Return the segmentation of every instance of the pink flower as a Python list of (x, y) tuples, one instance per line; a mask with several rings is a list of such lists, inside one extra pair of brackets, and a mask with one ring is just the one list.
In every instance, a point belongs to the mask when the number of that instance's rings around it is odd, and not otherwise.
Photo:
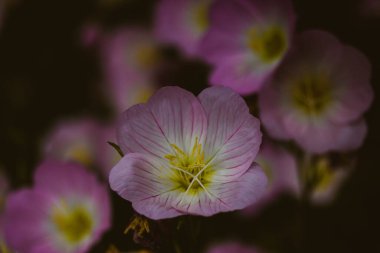
[(5, 217), (5, 237), (10, 246), (18, 252), (29, 253), (78, 253), (87, 252), (92, 245), (98, 240), (110, 224), (110, 203), (107, 188), (98, 182), (96, 178), (79, 165), (59, 162), (47, 161), (38, 167), (35, 174), (35, 186), (30, 189), (22, 189), (10, 194), (6, 202)]
[(145, 102), (155, 90), (153, 78), (155, 72), (157, 68), (158, 59), (160, 58), (157, 43), (149, 32), (140, 28), (123, 28), (105, 35), (100, 44), (100, 51), (104, 65), (105, 83), (106, 81), (105, 92), (108, 94), (110, 102), (114, 105), (117, 111), (120, 112), (135, 104)]
[(153, 219), (162, 219), (187, 214), (209, 216), (217, 213), (241, 209), (255, 202), (262, 193), (266, 185), (266, 177), (260, 168), (253, 162), (259, 149), (261, 138), (259, 120), (249, 114), (248, 107), (243, 99), (229, 89), (220, 87), (206, 89), (198, 97), (178, 87), (166, 87), (159, 90), (147, 103), (134, 106), (124, 112), (117, 130), (117, 137), (118, 143), (125, 154), (121, 161), (111, 170), (110, 177), (111, 188), (124, 198), (130, 201), (137, 212)]
[[(101, 125), (94, 120), (87, 118), (82, 119), (68, 120), (60, 122), (54, 126), (43, 142), (44, 150), (44, 154), (45, 158), (66, 161), (75, 161), (88, 166), (98, 164), (98, 147), (99, 137), (101, 130)], [(104, 140), (105, 144), (106, 140)]]
[(187, 54), (191, 56), (197, 56), (199, 52), (199, 43), (207, 29), (209, 25), (209, 20), (208, 11), (213, 0), (162, 0), (158, 2), (155, 17), (155, 32), (156, 36), (161, 42), (176, 45)]
[(322, 31), (308, 31), (299, 36), (295, 43), (294, 49), (277, 73), (273, 80), (259, 95), (259, 104), (263, 123), (269, 133), (273, 137), (281, 139), (292, 139), (304, 149), (309, 152), (316, 153), (322, 153), (334, 150), (338, 151), (356, 149), (361, 145), (368, 129), (361, 115), (372, 105), (373, 93), (370, 83), (370, 64), (365, 56), (354, 48), (343, 44), (330, 34)]
[(210, 78), (211, 84), (227, 86), (242, 94), (247, 94), (255, 92), (259, 90), (263, 84), (271, 75), (283, 59), (289, 48), (295, 24), (295, 16), (292, 5), (290, 0), (219, 0), (211, 7), (210, 14), (211, 23), (209, 30), (201, 43), (201, 55), (210, 63), (215, 66)]
[(234, 242), (229, 242), (227, 243), (223, 243), (212, 247), (206, 252), (209, 253), (258, 253), (262, 252), (255, 249), (251, 246), (246, 245)]
[(265, 141), (262, 146), (258, 155), (255, 161), (258, 163), (265, 173), (268, 179), (267, 189), (259, 201), (244, 210), (244, 213), (251, 215), (261, 210), (266, 205), (274, 200), (281, 194), (286, 193), (290, 193), (295, 195), (299, 195), (301, 190), (300, 187), (296, 157), (290, 153), (285, 149), (277, 146), (269, 141)]

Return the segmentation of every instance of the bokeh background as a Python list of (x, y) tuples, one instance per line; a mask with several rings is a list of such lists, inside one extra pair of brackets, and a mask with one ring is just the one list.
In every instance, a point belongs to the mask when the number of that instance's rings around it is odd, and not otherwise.
[[(0, 33), (0, 164), (9, 177), (13, 188), (32, 183), (33, 170), (41, 159), (41, 140), (59, 119), (87, 116), (95, 117), (105, 122), (114, 117), (110, 104), (102, 89), (102, 75), (100, 59), (96, 51), (84, 46), (81, 35), (86, 23), (98, 23), (107, 31), (127, 24), (151, 27), (153, 9), (156, 1), (152, 0), (0, 0), (7, 2), (7, 10)], [(379, 167), (380, 127), (380, 108), (377, 98), (379, 94), (380, 46), (380, 13), (368, 15), (362, 8), (362, 1), (315, 0), (309, 1), (295, 0), (294, 4), (298, 15), (297, 29), (301, 31), (312, 28), (320, 28), (335, 34), (340, 40), (357, 48), (369, 58), (373, 67), (372, 84), (375, 91), (375, 101), (366, 117), (370, 129), (365, 144), (359, 151), (357, 168), (343, 187), (335, 202), (325, 207), (315, 207), (299, 203), (291, 197), (284, 196), (267, 207), (260, 216), (248, 222), (235, 214), (220, 214), (210, 218), (200, 218), (203, 225), (200, 240), (207, 241), (228, 238), (240, 238), (276, 252), (380, 252), (379, 236), (380, 220), (380, 171)], [(183, 58), (173, 48), (163, 48), (164, 55), (172, 64), (164, 72), (156, 76), (156, 81), (161, 85), (179, 85), (198, 94), (207, 85), (209, 67), (202, 62)], [(113, 228), (105, 235), (104, 240), (94, 247), (92, 253), (105, 252), (111, 243), (128, 250), (136, 248), (130, 235), (126, 236), (122, 233), (131, 217), (132, 210), (129, 204), (113, 193), (114, 211)]]

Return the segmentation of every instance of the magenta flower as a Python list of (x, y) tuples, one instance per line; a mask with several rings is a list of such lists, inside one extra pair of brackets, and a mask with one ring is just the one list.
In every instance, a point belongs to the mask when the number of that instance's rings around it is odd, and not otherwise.
[(110, 102), (114, 105), (117, 111), (122, 111), (135, 104), (145, 102), (155, 90), (153, 83), (153, 76), (157, 68), (158, 59), (160, 58), (157, 44), (150, 33), (140, 28), (123, 28), (104, 36), (100, 44), (100, 51), (104, 65), (106, 87), (105, 92), (108, 94)]
[(282, 60), (289, 48), (295, 24), (295, 16), (292, 5), (290, 0), (219, 0), (211, 7), (210, 14), (211, 23), (209, 30), (201, 43), (201, 53), (204, 58), (215, 67), (210, 78), (211, 84), (227, 86), (242, 94), (247, 94), (258, 91), (263, 84), (271, 75)]
[[(84, 118), (85, 119), (69, 120), (60, 122), (55, 126), (53, 128), (44, 141), (44, 155), (46, 158), (65, 161), (73, 161), (78, 162), (84, 165), (92, 165), (97, 164), (98, 154), (99, 136), (101, 132), (101, 125), (92, 119)], [(105, 144), (106, 140), (104, 140)]]
[(300, 35), (296, 41), (294, 50), (277, 73), (270, 85), (266, 86), (259, 95), (259, 102), (263, 124), (271, 135), (276, 138), (294, 140), (306, 151), (314, 153), (322, 153), (334, 150), (351, 150), (357, 148), (361, 145), (366, 134), (366, 125), (361, 115), (369, 108), (373, 98), (373, 93), (370, 83), (370, 64), (365, 56), (354, 48), (342, 44), (333, 36), (328, 33), (320, 31), (309, 31)]
[(253, 163), (260, 146), (261, 140), (260, 125), (258, 119), (249, 114), (248, 107), (242, 98), (227, 88), (210, 88), (203, 91), (198, 97), (178, 87), (166, 87), (159, 90), (147, 103), (134, 106), (127, 110), (122, 116), (117, 132), (117, 140), (125, 155), (119, 163), (111, 170), (110, 177), (111, 188), (124, 198), (130, 201), (137, 212), (153, 219), (162, 219), (187, 214), (209, 216), (217, 213), (241, 209), (255, 202), (265, 189), (266, 183), (266, 177), (257, 164)]
[(35, 186), (31, 189), (23, 189), (9, 195), (6, 203), (5, 216), (5, 237), (10, 246), (18, 252), (29, 253), (79, 253), (86, 252), (101, 236), (110, 224), (110, 203), (107, 188), (98, 182), (94, 175), (88, 173), (81, 165), (48, 161), (38, 167), (35, 176)]
[(155, 17), (155, 32), (157, 39), (164, 43), (176, 45), (188, 55), (193, 56), (197, 56), (199, 52), (199, 44), (209, 25), (209, 18), (208, 14), (209, 8), (213, 0), (162, 0), (158, 2)]
[(228, 243), (224, 243), (217, 245), (214, 246), (209, 249), (208, 249), (207, 253), (258, 253), (262, 252), (255, 249), (251, 246), (246, 245), (234, 242), (226, 242)]
[(255, 161), (258, 163), (265, 173), (268, 179), (267, 189), (259, 201), (244, 210), (244, 213), (251, 215), (261, 210), (262, 208), (275, 199), (281, 194), (286, 193), (290, 193), (295, 195), (299, 195), (301, 190), (300, 187), (296, 158), (285, 149), (279, 147), (268, 141), (265, 141), (262, 146), (258, 155)]

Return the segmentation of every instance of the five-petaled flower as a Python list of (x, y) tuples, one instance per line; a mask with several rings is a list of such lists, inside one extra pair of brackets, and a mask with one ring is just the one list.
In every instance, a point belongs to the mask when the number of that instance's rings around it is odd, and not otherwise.
[(198, 97), (178, 87), (166, 87), (159, 90), (147, 103), (134, 106), (127, 110), (122, 116), (117, 132), (118, 144), (126, 154), (118, 164), (111, 170), (110, 177), (111, 188), (116, 191), (124, 198), (130, 201), (137, 212), (153, 219), (160, 219), (173, 217), (186, 214), (209, 216), (217, 213), (241, 209), (253, 203), (262, 193), (265, 188), (267, 179), (261, 169), (253, 162), (259, 149), (261, 142), (260, 124), (258, 119), (251, 115), (245, 102), (241, 97), (228, 88), (219, 87), (209, 88), (203, 91)]
[(322, 153), (330, 151), (346, 151), (358, 148), (362, 143), (366, 133), (366, 124), (361, 115), (371, 106), (373, 98), (373, 91), (370, 84), (370, 76), (371, 66), (366, 57), (359, 51), (338, 41), (333, 35), (322, 31), (308, 31), (299, 35), (295, 41), (294, 48), (276, 74), (271, 83), (265, 86), (259, 96), (259, 104), (262, 122), (270, 135), (276, 138), (293, 140), (301, 147), (310, 153)]

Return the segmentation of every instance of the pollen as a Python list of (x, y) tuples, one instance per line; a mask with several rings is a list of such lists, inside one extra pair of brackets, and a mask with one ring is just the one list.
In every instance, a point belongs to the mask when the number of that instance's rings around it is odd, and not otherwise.
[(209, 183), (210, 171), (211, 170), (207, 170), (207, 165), (206, 165), (204, 152), (201, 143), (199, 143), (199, 138), (197, 137), (193, 146), (189, 152), (187, 153), (174, 144), (171, 144), (173, 152), (174, 153), (164, 156), (169, 162), (171, 167), (175, 173), (172, 179), (177, 185), (179, 189), (188, 192), (196, 192), (201, 189), (205, 189), (205, 186)]
[(85, 207), (80, 205), (76, 206), (69, 206), (66, 202), (62, 201), (59, 206), (55, 206), (52, 215), (52, 221), (56, 229), (67, 242), (71, 244), (77, 244), (84, 240), (90, 235), (92, 231), (94, 226), (94, 222), (89, 212)]
[(258, 56), (262, 61), (266, 63), (270, 63), (280, 58), (283, 54), (287, 48), (286, 37), (284, 31), (280, 27), (276, 26), (271, 26), (264, 29), (255, 28), (248, 31), (248, 46), (254, 54)]

